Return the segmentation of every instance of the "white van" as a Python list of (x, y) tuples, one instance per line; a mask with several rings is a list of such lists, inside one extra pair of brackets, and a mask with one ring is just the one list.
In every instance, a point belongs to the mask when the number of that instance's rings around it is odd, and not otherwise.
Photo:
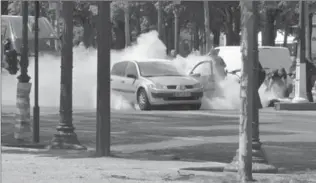
[[(276, 69), (284, 68), (288, 74), (290, 67), (292, 63), (291, 57), (288, 48), (280, 47), (263, 46), (259, 46), (258, 51), (259, 61), (264, 69), (268, 73)], [(218, 55), (223, 58), (223, 59), (226, 64), (226, 69), (228, 73), (232, 71), (241, 69), (242, 65), (242, 61), (241, 48), (240, 46), (225, 46), (221, 47), (214, 48), (218, 51)], [(289, 88), (293, 84), (293, 80), (288, 76), (286, 83), (279, 83), (278, 85), (274, 85), (273, 90), (272, 88), (274, 97), (278, 98), (282, 98), (290, 93), (292, 93), (292, 89), (288, 90)], [(237, 71), (236, 76), (238, 81), (239, 80), (241, 73)], [(265, 86), (268, 84), (266, 82)], [(262, 87), (263, 91), (265, 91)]]
[[(290, 67), (292, 63), (291, 57), (288, 48), (280, 47), (263, 46), (259, 46), (258, 48), (259, 56), (259, 61), (261, 64), (263, 68), (270, 68), (266, 71), (268, 72), (277, 69), (283, 68), (288, 72)], [(216, 47), (215, 49), (218, 50), (218, 55), (223, 58), (226, 64), (226, 70), (229, 72), (234, 70), (241, 69), (242, 63), (241, 49), (240, 46), (224, 46), (220, 47)]]

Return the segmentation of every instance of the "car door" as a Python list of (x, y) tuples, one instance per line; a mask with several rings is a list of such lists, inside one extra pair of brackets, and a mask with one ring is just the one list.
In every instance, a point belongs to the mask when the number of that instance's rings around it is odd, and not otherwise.
[(195, 65), (191, 71), (190, 74), (191, 76), (200, 81), (200, 82), (203, 86), (205, 92), (207, 91), (211, 91), (215, 90), (214, 72), (213, 63), (212, 61), (208, 60), (206, 61), (202, 61)]
[(136, 103), (136, 94), (137, 88), (139, 81), (139, 76), (137, 67), (136, 63), (132, 62), (128, 62), (128, 64), (126, 68), (124, 82), (124, 89), (125, 93), (124, 95), (127, 99), (133, 103)]
[(121, 61), (123, 62), (119, 62), (113, 65), (111, 72), (111, 87), (112, 91), (113, 91), (118, 94), (123, 95), (124, 87), (124, 82), (125, 72), (128, 62), (126, 61)]

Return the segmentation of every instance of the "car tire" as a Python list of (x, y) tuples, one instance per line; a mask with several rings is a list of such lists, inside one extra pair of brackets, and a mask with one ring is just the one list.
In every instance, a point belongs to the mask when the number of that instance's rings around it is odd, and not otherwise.
[(137, 99), (138, 105), (140, 109), (140, 110), (145, 111), (151, 110), (151, 104), (149, 102), (147, 94), (145, 90), (144, 89), (140, 89), (137, 95)]
[(193, 110), (200, 110), (201, 106), (201, 104), (192, 104), (194, 105), (190, 105), (190, 109)]

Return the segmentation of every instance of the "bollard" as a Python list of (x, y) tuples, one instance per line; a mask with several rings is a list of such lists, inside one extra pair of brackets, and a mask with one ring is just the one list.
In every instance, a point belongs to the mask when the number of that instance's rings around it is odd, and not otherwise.
[(14, 134), (14, 138), (20, 141), (30, 141), (32, 136), (31, 124), (30, 109), (30, 93), (32, 84), (30, 83), (21, 83), (19, 82), (17, 86), (17, 98), (16, 105), (18, 110), (17, 111), (16, 121)]

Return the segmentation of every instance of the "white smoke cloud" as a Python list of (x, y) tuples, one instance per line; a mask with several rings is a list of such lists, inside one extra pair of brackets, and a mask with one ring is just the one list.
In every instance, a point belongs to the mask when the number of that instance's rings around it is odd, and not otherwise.
[[(73, 74), (73, 104), (74, 108), (78, 107), (89, 108), (94, 108), (96, 107), (97, 51), (96, 49), (88, 49), (81, 46), (73, 48), (74, 61)], [(39, 102), (40, 106), (50, 106), (59, 107), (60, 83), (60, 57), (56, 57), (49, 55), (44, 55), (39, 57)], [(141, 59), (154, 58), (165, 59), (169, 57), (166, 54), (166, 47), (158, 37), (157, 31), (152, 31), (139, 36), (136, 43), (126, 49), (120, 50), (111, 50), (111, 67), (116, 62), (127, 59)], [(211, 98), (204, 97), (202, 107), (205, 109), (236, 109), (240, 107), (239, 90), (239, 85), (234, 77), (230, 76), (217, 84), (223, 96)], [(17, 81), (16, 76), (10, 75), (4, 71), (2, 75), (2, 104), (7, 105), (15, 105), (16, 101), (16, 89)], [(186, 58), (179, 56), (172, 60), (179, 70), (187, 74), (197, 62), (204, 60), (209, 60), (210, 56), (201, 55), (197, 52), (193, 52)], [(123, 97), (111, 91), (111, 109), (128, 110), (135, 109)], [(34, 79), (34, 60), (30, 57), (29, 74)], [(264, 101), (272, 97), (261, 91), (261, 99)], [(33, 105), (34, 90), (32, 87), (31, 96), (31, 105)]]

